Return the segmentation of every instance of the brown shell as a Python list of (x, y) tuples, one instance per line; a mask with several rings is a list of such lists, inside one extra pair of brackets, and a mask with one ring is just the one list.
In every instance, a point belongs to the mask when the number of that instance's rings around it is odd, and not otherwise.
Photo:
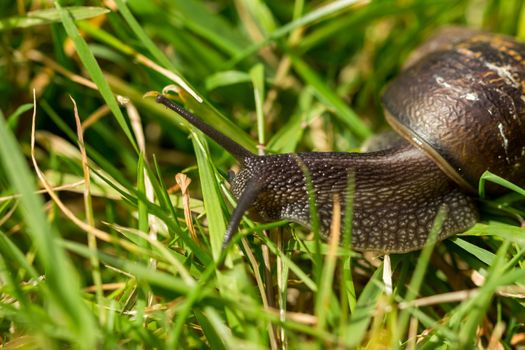
[(482, 172), (488, 170), (519, 185), (525, 185), (525, 46), (509, 36), (470, 32), (470, 37), (459, 41), (451, 40), (449, 45), (440, 44), (438, 49), (427, 54), (415, 62), (390, 84), (383, 97), (387, 119), (393, 128), (413, 144), (426, 151), (449, 176), (465, 188), (475, 192)]

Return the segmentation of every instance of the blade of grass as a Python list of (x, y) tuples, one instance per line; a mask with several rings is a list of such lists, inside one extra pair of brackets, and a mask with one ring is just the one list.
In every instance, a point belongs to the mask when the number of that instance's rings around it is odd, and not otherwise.
[(318, 288), (315, 282), (309, 277), (307, 273), (302, 270), (297, 264), (281, 251), (277, 247), (274, 242), (270, 240), (265, 236), (261, 236), (265, 245), (269, 248), (272, 253), (282, 259), (283, 261), (296, 276), (300, 280), (307, 286), (311, 291), (316, 292)]
[[(111, 45), (127, 55), (131, 56), (137, 61), (163, 75), (186, 90), (191, 95), (200, 103), (204, 101), (181, 75), (177, 73), (177, 69), (171, 64), (167, 65), (168, 69), (164, 68), (138, 52), (130, 46), (125, 44), (107, 32), (98, 27), (93, 25), (89, 22), (78, 22), (79, 27), (96, 38)], [(166, 66), (163, 61), (167, 61), (167, 58), (161, 54), (159, 49), (150, 47), (154, 44), (150, 43), (148, 47), (157, 60), (160, 55), (165, 58), (160, 60)], [(136, 35), (142, 39), (142, 35), (136, 32)]]
[(176, 71), (175, 67), (165, 54), (159, 50), (157, 46), (151, 39), (144, 31), (142, 26), (138, 22), (133, 15), (124, 1), (120, 0), (115, 0), (119, 11), (129, 26), (140, 41), (142, 45), (144, 45), (157, 61), (161, 63), (165, 67), (172, 71)]
[(225, 71), (218, 72), (206, 78), (205, 83), (206, 90), (209, 91), (213, 90), (219, 87), (243, 83), (247, 83), (251, 81), (250, 74), (242, 71), (231, 70)]
[[(226, 230), (226, 225), (222, 209), (223, 205), (217, 181), (216, 172), (215, 168), (209, 159), (209, 154), (206, 145), (198, 134), (194, 133), (192, 136), (192, 141), (196, 155), (202, 190), (205, 209), (207, 214), (208, 225), (212, 254), (216, 263), (224, 254), (222, 244)], [(219, 270), (213, 271), (217, 276), (218, 282), (222, 295), (231, 295), (231, 291), (239, 291), (240, 289), (234, 276), (222, 274)], [(174, 335), (172, 340), (175, 345), (181, 330), (187, 314), (182, 313), (175, 323)], [(231, 328), (242, 327), (237, 318), (233, 316), (229, 310), (226, 310), (226, 317)], [(189, 308), (186, 312), (191, 309), (192, 299), (190, 298), (185, 305)], [(226, 266), (231, 266), (231, 261), (229, 257), (225, 261)]]
[[(181, 278), (177, 278), (170, 273), (167, 273), (151, 269), (151, 267), (142, 263), (132, 260), (127, 259), (121, 256), (116, 257), (105, 253), (96, 252), (99, 260), (109, 266), (115, 267), (132, 275), (139, 280), (150, 284), (154, 286), (161, 287), (179, 294), (184, 295), (194, 292), (195, 286), (187, 283)], [(66, 249), (79, 255), (89, 258), (93, 253), (84, 245), (69, 241), (63, 241), (62, 244)], [(199, 292), (199, 297), (207, 297), (211, 294), (209, 290)]]
[[(74, 107), (74, 112), (77, 130), (79, 148), (81, 155), (82, 170), (84, 177), (84, 191), (83, 195), (84, 199), (84, 209), (86, 217), (86, 221), (89, 226), (94, 227), (95, 223), (92, 201), (91, 190), (91, 180), (86, 150), (84, 140), (84, 132), (78, 112), (76, 101), (71, 96), (70, 98)], [(99, 320), (101, 324), (105, 324), (106, 317), (105, 310), (101, 307), (104, 305), (104, 301), (102, 287), (102, 280), (99, 262), (94, 253), (90, 259), (93, 281), (95, 285), (97, 304), (99, 307)], [(87, 237), (88, 241), (88, 246), (93, 252), (97, 251), (97, 241), (95, 236), (88, 233)]]
[(481, 175), (479, 182), (479, 196), (484, 199), (485, 195), (485, 183), (488, 181), (499, 185), (503, 187), (511, 190), (524, 196), (525, 196), (525, 189), (524, 189), (501, 177), (497, 175), (492, 173), (487, 170)]
[[(421, 252), (407, 290), (404, 300), (405, 302), (409, 303), (417, 297), (426, 272), (429, 264), (431, 254), (433, 250), (440, 230), (447, 215), (447, 207), (441, 207), (436, 215), (434, 222), (430, 230), (426, 244)], [(400, 345), (400, 341), (403, 337), (407, 329), (410, 313), (405, 309), (400, 314), (397, 326), (391, 341), (391, 347), (397, 349)]]
[(44, 268), (49, 289), (45, 294), (45, 298), (49, 303), (49, 307), (59, 312), (60, 318), (66, 322), (67, 330), (71, 332), (71, 339), (79, 348), (88, 349), (94, 348), (99, 335), (91, 313), (85, 306), (80, 289), (80, 283), (74, 272), (70, 261), (65, 254), (62, 248), (57, 244), (58, 236), (56, 231), (49, 224), (44, 215), (42, 199), (35, 194), (34, 183), (27, 166), (17, 145), (16, 139), (9, 131), (0, 110), (0, 161), (8, 178), (17, 192), (21, 194), (20, 203), (20, 210), (25, 222), (29, 228), (28, 233), (38, 249), (38, 259)]
[(484, 263), (488, 266), (491, 266), (495, 257), (494, 253), (492, 253), (474, 244), (468, 242), (458, 237), (453, 237), (451, 241)]
[(30, 311), (31, 303), (30, 297), (23, 289), (23, 279), (27, 274), (29, 279), (36, 281), (38, 280), (38, 273), (27, 261), (24, 255), (14, 243), (0, 230), (0, 265), (3, 265), (1, 275), (3, 282), (0, 289), (2, 294), (6, 295), (8, 294), (16, 298), (16, 301), (22, 305), (18, 306), (25, 312)]
[(509, 247), (509, 243), (505, 242), (498, 251), (493, 262), (488, 271), (486, 283), (481, 287), (477, 296), (468, 302), (472, 306), (467, 309), (471, 310), (466, 314), (466, 318), (465, 322), (461, 322), (461, 331), (459, 334), (459, 344), (460, 348), (465, 348), (474, 345), (474, 341), (478, 327), (484, 317), (496, 290), (496, 286), (501, 282), (499, 280), (505, 269), (505, 261), (504, 257)]
[[(216, 330), (214, 322), (210, 321), (206, 315), (195, 309), (194, 314), (195, 316), (200, 325), (201, 325), (203, 334), (205, 335), (211, 348), (219, 350), (226, 350), (226, 346), (222, 340), (221, 333), (223, 337), (225, 334)], [(212, 308), (209, 308), (210, 312), (214, 312)]]
[(21, 275), (27, 274), (29, 278), (34, 279), (38, 279), (38, 273), (34, 267), (30, 264), (29, 264), (21, 250), (2, 232), (0, 230), (0, 249), (2, 252), (2, 256), (10, 261), (14, 262), (19, 265), (21, 271)]
[(9, 116), (7, 117), (8, 125), (11, 130), (15, 130), (18, 123), (18, 120), (21, 115), (26, 112), (32, 109), (33, 105), (28, 103), (20, 106)]
[(292, 154), (293, 157), (302, 171), (305, 179), (305, 181), (308, 199), (309, 211), (311, 226), (311, 230), (314, 235), (314, 254), (312, 255), (314, 263), (314, 279), (318, 287), (320, 285), (322, 270), (321, 240), (320, 233), (320, 218), (318, 214), (315, 193), (315, 191), (311, 174), (309, 170), (301, 158), (296, 154)]
[(181, 21), (185, 27), (199, 36), (212, 43), (212, 44), (231, 56), (238, 55), (243, 48), (249, 45), (249, 41), (244, 36), (244, 35), (221, 17), (213, 15), (207, 6), (200, 2), (193, 0), (173, 0), (175, 5), (170, 7), (177, 16), (177, 20)]
[[(18, 28), (25, 28), (33, 26), (47, 24), (61, 21), (59, 10), (55, 9), (45, 9), (43, 10), (37, 10), (28, 12), (25, 16), (18, 16), (5, 18), (0, 20), (0, 31)], [(63, 7), (64, 9), (70, 13), (72, 17), (76, 20), (86, 19), (102, 15), (110, 12), (108, 9), (100, 7), (78, 6)]]
[[(310, 115), (321, 114), (318, 108), (313, 108), (314, 93), (311, 87), (307, 86), (300, 95), (297, 109), (283, 126), (276, 132), (274, 134), (268, 142), (268, 148), (277, 153), (291, 153), (295, 151), (300, 140), (304, 133), (306, 121), (308, 120)], [(324, 109), (324, 105), (320, 107)]]
[(382, 268), (378, 268), (373, 274), (361, 293), (357, 301), (354, 311), (351, 316), (350, 321), (345, 327), (345, 331), (341, 333), (343, 343), (349, 348), (354, 348), (359, 344), (361, 344), (366, 335), (366, 332), (380, 296), (383, 289), (381, 281)]
[(421, 1), (405, 4), (371, 1), (369, 5), (360, 7), (357, 11), (340, 16), (330, 21), (324, 22), (306, 34), (298, 45), (299, 52), (305, 52), (322, 44), (339, 33), (359, 31), (369, 23), (388, 16), (399, 16), (406, 13), (412, 13), (434, 6), (445, 9), (454, 5), (458, 1), (454, 0), (437, 0), (435, 1)]
[(263, 108), (265, 96), (264, 81), (264, 67), (262, 64), (258, 64), (250, 70), (250, 75), (252, 82), (254, 90), (254, 97), (256, 109), (257, 119), (257, 126), (259, 147), (261, 147), (259, 151), (263, 152), (262, 148), (265, 144), (265, 125), (263, 112)]
[[(148, 232), (149, 230), (148, 211), (147, 204), (140, 200), (138, 202), (138, 229), (143, 232)], [(147, 199), (146, 190), (145, 179), (144, 158), (144, 154), (141, 152), (139, 155), (139, 159), (137, 167), (137, 190), (143, 194)]]
[[(265, 309), (269, 309), (268, 293), (267, 288), (265, 291), (265, 285), (271, 284), (270, 282), (264, 283), (260, 270), (261, 270), (260, 265), (254, 255), (246, 239), (243, 237), (241, 240), (246, 255), (251, 264), (254, 277), (257, 283), (257, 285), (262, 302)], [(274, 330), (271, 322), (268, 326), (268, 334), (272, 350), (277, 349), (277, 344)], [(263, 270), (267, 269), (266, 264)], [(263, 262), (266, 263), (266, 261)]]
[[(250, 20), (249, 24), (244, 24), (247, 31), (249, 27), (255, 27), (257, 31), (262, 31), (262, 33), (256, 36), (267, 35), (275, 30), (277, 26), (275, 18), (274, 19), (273, 14), (266, 4), (262, 1), (258, 0), (255, 1), (251, 0), (238, 0), (237, 4), (242, 4), (242, 8), (239, 10), (241, 6), (237, 5), (238, 11), (244, 13), (249, 14)], [(249, 20), (243, 20), (244, 23)], [(242, 14), (238, 15), (243, 18)]]
[(108, 83), (105, 78), (103, 73), (94, 56), (90, 50), (86, 42), (81, 36), (70, 15), (67, 10), (61, 7), (57, 0), (55, 1), (55, 5), (60, 14), (61, 21), (69, 37), (70, 37), (74, 44), (80, 59), (96, 85), (101, 95), (115, 117), (118, 123), (124, 132), (134, 149), (138, 152), (138, 149), (135, 141), (123, 115), (119, 107), (115, 97)]
[[(290, 269), (289, 265), (281, 258), (277, 255), (276, 260), (277, 272), (277, 276), (278, 300), (277, 300), (279, 311), (281, 321), (285, 321), (287, 307), (288, 287), (288, 281)], [(287, 334), (284, 328), (280, 327), (277, 330), (280, 343), (285, 345), (286, 347), (287, 343)], [(276, 245), (281, 252), (283, 247), (282, 229), (279, 229)]]
[(358, 4), (364, 4), (368, 3), (368, 0), (338, 0), (334, 1), (307, 13), (303, 16), (290, 22), (276, 30), (262, 40), (245, 49), (234, 57), (231, 61), (226, 64), (226, 68), (231, 68), (241, 61), (255, 53), (263, 47), (274, 41), (276, 41), (296, 29), (322, 20), (330, 17), (335, 14), (343, 11)]
[(224, 233), (226, 232), (226, 226), (222, 210), (223, 204), (222, 204), (220, 192), (215, 179), (215, 171), (213, 166), (208, 159), (208, 153), (201, 137), (194, 133), (192, 139), (194, 145), (201, 182), (204, 204), (207, 215), (209, 234), (214, 259), (218, 258), (221, 252)]
[(346, 197), (344, 201), (345, 205), (344, 212), (342, 247), (347, 249), (348, 254), (341, 259), (341, 282), (342, 287), (340, 292), (341, 308), (340, 330), (341, 334), (344, 329), (344, 325), (348, 322), (348, 311), (353, 312), (356, 306), (356, 293), (351, 271), (352, 267), (352, 235), (353, 213), (355, 190), (355, 175), (353, 172), (349, 172), (348, 176)]
[(319, 289), (316, 298), (315, 307), (315, 311), (317, 319), (317, 327), (320, 329), (324, 329), (326, 325), (330, 303), (330, 299), (333, 295), (332, 286), (334, 277), (334, 273), (336, 265), (336, 251), (339, 244), (341, 228), (341, 207), (340, 198), (335, 194), (333, 198), (332, 223), (328, 251), (322, 269), (322, 276), (320, 280)]
[(317, 73), (312, 70), (303, 60), (293, 54), (288, 54), (294, 68), (306, 83), (313, 88), (315, 93), (319, 99), (329, 106), (335, 109), (336, 113), (335, 116), (337, 117), (348, 126), (353, 133), (361, 140), (365, 139), (371, 135), (371, 132), (352, 109), (324, 83)]

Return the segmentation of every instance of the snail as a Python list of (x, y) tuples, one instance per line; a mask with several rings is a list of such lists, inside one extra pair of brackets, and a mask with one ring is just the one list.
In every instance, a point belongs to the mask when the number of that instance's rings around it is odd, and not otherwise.
[[(241, 168), (231, 181), (231, 191), (238, 200), (225, 235), (225, 245), (237, 230), (243, 215), (247, 212), (254, 220), (264, 222), (286, 219), (311, 229), (309, 186), (312, 190), (319, 222), (320, 234), (325, 239), (329, 236), (335, 194), (341, 202), (343, 223), (350, 179), (353, 183), (352, 249), (385, 253), (402, 253), (420, 249), (425, 245), (437, 213), (443, 209), (445, 216), (437, 234), (437, 241), (468, 229), (479, 220), (475, 196), (480, 177), (486, 169), (519, 185), (525, 185), (525, 46), (508, 36), (455, 28), (436, 36), (417, 50), (409, 64), (388, 86), (382, 98), (386, 119), (399, 136), (383, 142), (382, 149), (361, 153), (329, 152), (313, 152), (265, 155), (255, 155), (161, 94), (157, 95), (156, 101), (175, 111), (237, 158)], [(486, 189), (489, 194), (499, 194), (502, 190), (495, 185)]]

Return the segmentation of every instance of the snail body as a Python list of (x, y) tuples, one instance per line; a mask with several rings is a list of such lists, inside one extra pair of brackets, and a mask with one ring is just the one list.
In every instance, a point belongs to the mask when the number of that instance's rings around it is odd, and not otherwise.
[(250, 184), (250, 179), (257, 177), (261, 179), (257, 196), (249, 210), (254, 219), (265, 222), (285, 218), (308, 228), (311, 226), (309, 201), (303, 166), (307, 168), (311, 177), (321, 235), (327, 238), (332, 220), (332, 210), (335, 194), (343, 203), (350, 189), (348, 176), (352, 176), (355, 183), (353, 196), (352, 245), (353, 249), (389, 252), (405, 252), (424, 245), (440, 205), (448, 205), (448, 214), (438, 239), (445, 239), (449, 232), (460, 232), (473, 225), (477, 219), (477, 211), (472, 199), (460, 191), (454, 183), (420, 150), (404, 142), (403, 146), (377, 152), (348, 154), (340, 152), (324, 153), (319, 152), (276, 155), (248, 159), (246, 166), (241, 169), (232, 185), (232, 192), (239, 198)]
[[(344, 220), (346, 199), (352, 195), (352, 248), (387, 253), (402, 253), (424, 247), (438, 211), (443, 210), (446, 215), (436, 238), (440, 240), (470, 228), (479, 218), (473, 195), (481, 174), (489, 170), (520, 185), (525, 183), (525, 99), (523, 93), (525, 82), (525, 47), (511, 38), (499, 35), (459, 30), (458, 34), (448, 41), (439, 36), (423, 46), (427, 52), (417, 59), (392, 82), (384, 94), (383, 101), (388, 122), (402, 138), (395, 138), (384, 145), (384, 149), (367, 153), (319, 152), (259, 156), (250, 152), (162, 95), (157, 95), (157, 101), (174, 110), (221, 145), (239, 160), (241, 168), (231, 181), (232, 191), (238, 201), (227, 229), (225, 243), (229, 241), (246, 210), (255, 219), (263, 222), (286, 219), (309, 228), (312, 222), (307, 178), (310, 179), (322, 236), (326, 238), (330, 231), (334, 198), (340, 201)], [(501, 189), (494, 187), (491, 193), (498, 193)]]

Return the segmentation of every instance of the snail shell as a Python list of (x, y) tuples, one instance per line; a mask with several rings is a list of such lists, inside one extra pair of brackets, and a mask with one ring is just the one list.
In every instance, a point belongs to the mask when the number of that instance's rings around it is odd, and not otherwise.
[[(394, 80), (385, 92), (383, 99), (387, 119), (393, 128), (412, 144), (424, 150), (448, 176), (465, 189), (475, 193), (480, 177), (484, 171), (488, 170), (519, 185), (525, 185), (525, 46), (508, 36), (467, 31), (468, 37), (453, 44), (440, 43), (436, 49), (414, 63)], [(493, 194), (499, 191), (494, 185), (489, 188)]]

